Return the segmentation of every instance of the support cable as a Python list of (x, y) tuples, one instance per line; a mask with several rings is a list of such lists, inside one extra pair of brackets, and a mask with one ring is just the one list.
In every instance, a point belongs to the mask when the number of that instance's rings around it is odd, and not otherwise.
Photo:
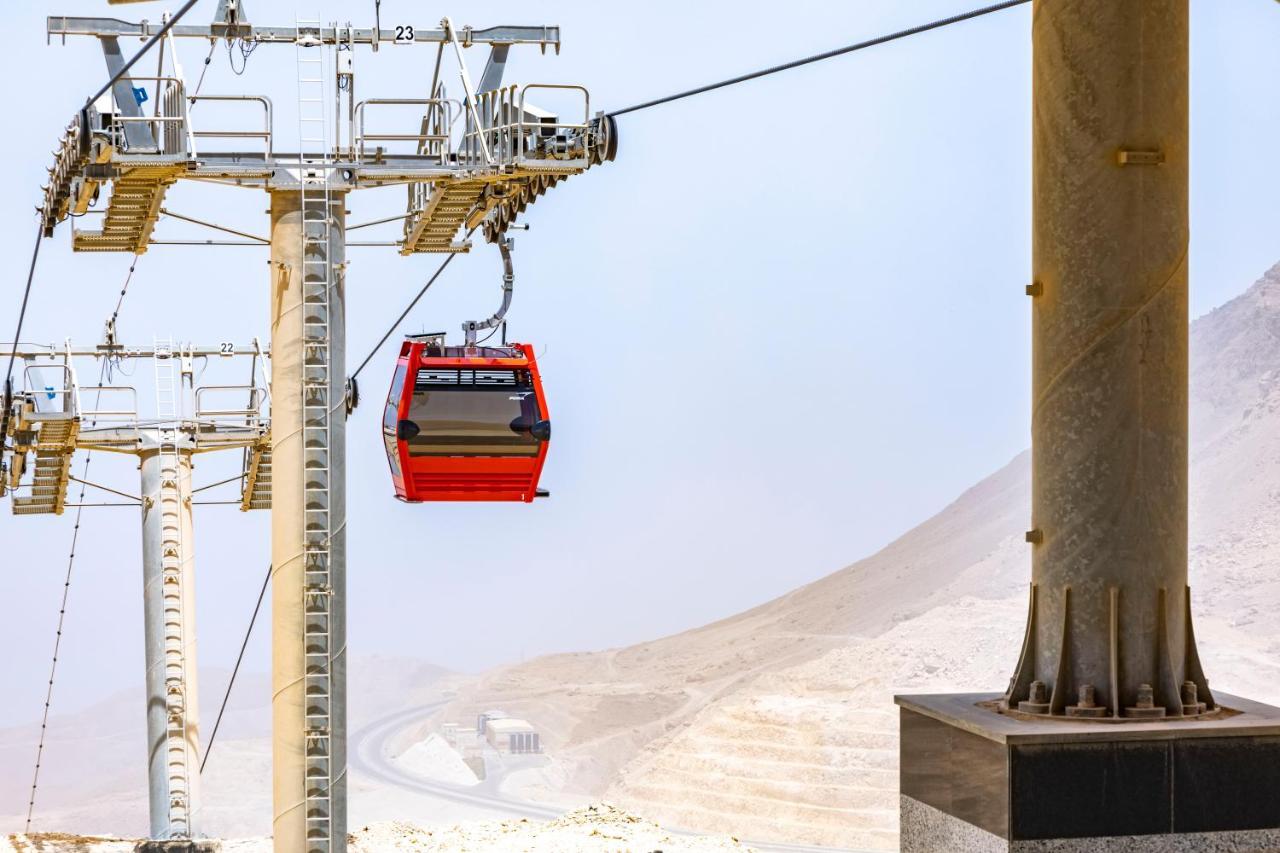
[[(352, 375), (352, 379), (356, 378), (377, 352), (395, 331), (426, 292), (435, 282), (457, 255), (449, 254), (400, 315), (369, 353)], [(477, 228), (472, 228), (467, 233), (464, 240), (470, 237)]]
[[(18, 325), (19, 334), (14, 335), (14, 347), (9, 356), (4, 385), (4, 410), (0, 417), (0, 446), (6, 444), (10, 405), (12, 398), (12, 367), (30, 293), (40, 246), (43, 238), (43, 222), (38, 231), (19, 316)], [(162, 25), (156, 34), (149, 39), (129, 61), (98, 90), (86, 99), (85, 110), (128, 73), (138, 60), (163, 39), (178, 21), (196, 4), (199, 0), (188, 0), (179, 11)], [(88, 126), (87, 121), (84, 125), (87, 131)]]
[(68, 480), (80, 483), (85, 486), (91, 487), (117, 495), (117, 496), (126, 498), (138, 504), (142, 504), (142, 498), (96, 483), (72, 475), (68, 475)]
[(196, 488), (192, 489), (192, 494), (198, 493), (204, 491), (226, 484), (242, 480), (244, 476), (242, 473), (225, 479)]
[[(88, 486), (87, 478), (92, 457), (92, 451), (86, 452), (81, 478), (75, 478), (81, 485), (79, 500), (77, 504), (72, 536), (57, 624), (53, 654), (43, 710), (29, 802), (24, 832), (29, 833), (31, 828), (45, 741), (47, 730), (60, 648), (63, 633), (71, 583), (84, 505), (84, 500)], [(102, 383), (105, 376), (106, 366), (105, 361), (100, 369), (98, 384)], [(99, 389), (98, 394), (99, 402), (102, 393)]]
[[(794, 68), (876, 46), (1026, 4), (1032, 0), (1005, 0), (1005, 1), (867, 40), (745, 74), (609, 112), (609, 118), (639, 111)], [(444, 261), (355, 371), (351, 377), (356, 378), (452, 260), (454, 255), (450, 254)]]
[(3, 412), (0, 412), (0, 457), (4, 456), (2, 451), (7, 447), (8, 431), (12, 400), (12, 373), (30, 296), (39, 253), (43, 238), (43, 224), (37, 226), (36, 238), (32, 254), (13, 341), (13, 345), (10, 351), (4, 380), (3, 399)]
[(1007, 0), (1002, 2), (842, 47), (702, 86), (607, 113), (610, 118), (646, 109), (798, 67), (876, 46), (1026, 4), (1032, 0)]
[(193, 108), (203, 84), (206, 74), (211, 63), (213, 54), (216, 48), (216, 39), (210, 39), (210, 49), (203, 62), (203, 66), (196, 86), (189, 98), (189, 102)]
[[(111, 348), (118, 343), (117, 325), (118, 317), (134, 274), (140, 255), (134, 255), (119, 293), (117, 302), (105, 326), (104, 333), (105, 343)], [(113, 357), (108, 350), (106, 358), (107, 369), (106, 373), (107, 381), (112, 381), (115, 369), (119, 369), (123, 375), (133, 375), (124, 371), (122, 358), (117, 354)]]
[[(84, 502), (89, 485), (129, 498), (135, 497), (89, 482), (88, 477), (92, 456), (92, 449), (85, 453), (84, 465), (80, 477), (68, 476), (82, 485), (77, 503), (67, 505), (76, 507), (72, 539), (60, 606), (53, 653), (34, 768), (32, 784), (24, 832), (30, 831), (36, 797), (59, 654), (83, 510), (87, 506), (137, 506), (139, 503), (121, 504), (96, 504)], [(112, 333), (136, 266), (138, 256), (134, 257), (107, 326), (108, 331)], [(97, 385), (102, 386), (111, 368), (111, 358), (104, 358), (101, 363)], [(36, 251), (33, 255), (31, 269), (34, 274), (36, 256), (39, 248), (41, 231), (37, 235)], [(100, 386), (96, 393), (95, 410), (99, 407), (103, 391)], [(8, 393), (6, 393), (5, 422), (9, 415)], [(0, 432), (0, 449), (3, 449), (4, 433)], [(95, 417), (90, 423), (90, 429), (98, 424)], [(14, 355), (10, 355), (10, 372)], [(28, 292), (32, 278), (28, 276)], [(24, 296), (23, 309), (25, 313), (26, 301)], [(20, 314), (19, 331), (23, 320)]]
[(200, 765), (200, 772), (203, 773), (216, 738), (233, 687), (270, 581), (273, 567), (269, 565), (243, 641), (215, 722)]
[(85, 106), (88, 107), (109, 90), (116, 82), (125, 77), (134, 64), (156, 44), (160, 42), (181, 18), (196, 4), (199, 0), (188, 0), (177, 13), (167, 20), (161, 27), (118, 72), (114, 75), (98, 90), (86, 100)]

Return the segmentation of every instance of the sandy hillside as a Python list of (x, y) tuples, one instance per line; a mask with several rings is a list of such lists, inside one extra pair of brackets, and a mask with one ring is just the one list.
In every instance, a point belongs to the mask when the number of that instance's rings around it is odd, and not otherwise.
[[(422, 762), (462, 785), (471, 784), (458, 767), (445, 767), (429, 733), (441, 720), (470, 721), (476, 712), (494, 707), (528, 718), (540, 728), (551, 765), (521, 790), (563, 800), (565, 794), (608, 799), (669, 826), (768, 841), (888, 850), (896, 846), (897, 725), (890, 696), (896, 692), (1002, 688), (1013, 666), (1024, 621), (1030, 555), (1022, 539), (1029, 512), (1029, 459), (1024, 453), (879, 553), (758, 608), (702, 628), (625, 649), (549, 656), (459, 682), (399, 661), (353, 665), (353, 725), (457, 691), (454, 700), (431, 719), (409, 718), (400, 734), (404, 766)], [(1192, 324), (1192, 584), (1203, 660), (1215, 687), (1280, 705), (1280, 540), (1280, 349), (1280, 270), (1278, 265), (1248, 292)], [(104, 824), (143, 827), (141, 720), (131, 703), (60, 720), (52, 736), (61, 787), (42, 800), (42, 826), (88, 832)], [(448, 835), (393, 822), (408, 816), (426, 824), (466, 818), (464, 806), (426, 800), (352, 774), (353, 820), (371, 823), (364, 844), (398, 832), (425, 845), (411, 849), (534, 849), (628, 849), (566, 847), (572, 827), (507, 824)], [(206, 781), (207, 826), (224, 837), (262, 834), (269, 802), (264, 683), (246, 691)], [(30, 730), (0, 731), (0, 763), (29, 760)], [(123, 769), (75, 781), (74, 765), (83, 760)], [(0, 791), (12, 801), (22, 795), (21, 780)], [(136, 733), (137, 746), (121, 746), (122, 731)], [(0, 831), (11, 831), (18, 816), (0, 817)]]
[[(891, 848), (896, 844), (896, 719), (889, 698), (895, 690), (1001, 689), (1014, 663), (1024, 619), (1030, 556), (1022, 539), (1029, 515), (1029, 456), (1023, 453), (932, 518), (871, 557), (753, 610), (697, 630), (620, 650), (548, 657), (494, 671), (464, 690), (445, 716), (456, 720), (484, 707), (497, 707), (537, 722), (571, 789), (609, 797), (674, 825), (786, 842)], [(1280, 362), (1280, 264), (1243, 295), (1192, 324), (1192, 581), (1204, 662), (1216, 686), (1280, 701), (1280, 572), (1273, 571), (1280, 551)]]

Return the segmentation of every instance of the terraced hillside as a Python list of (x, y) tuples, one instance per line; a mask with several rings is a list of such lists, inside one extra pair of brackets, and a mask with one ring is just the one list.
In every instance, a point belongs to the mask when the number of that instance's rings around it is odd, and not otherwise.
[[(1029, 459), (1024, 453), (935, 516), (871, 557), (753, 610), (709, 626), (627, 649), (550, 657), (495, 671), (464, 690), (447, 713), (497, 705), (543, 725), (564, 789), (606, 796), (674, 825), (765, 840), (891, 849), (896, 845), (896, 715), (890, 699), (894, 691), (1002, 688), (1015, 661), (1024, 619), (1029, 556), (1022, 539), (1029, 513)], [(1280, 288), (1279, 265), (1241, 296), (1192, 324), (1192, 579), (1204, 661), (1214, 684), (1264, 700), (1280, 698), (1280, 535)]]

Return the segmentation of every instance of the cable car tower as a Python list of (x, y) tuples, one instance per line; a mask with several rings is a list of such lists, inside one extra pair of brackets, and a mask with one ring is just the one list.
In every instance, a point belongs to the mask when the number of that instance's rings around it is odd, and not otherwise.
[[(72, 480), (127, 500), (105, 505), (141, 509), (149, 796), (151, 836), (155, 839), (188, 838), (197, 833), (200, 810), (200, 735), (195, 626), (194, 495), (210, 486), (192, 489), (195, 456), (226, 450), (242, 450), (242, 467), (239, 500), (212, 502), (238, 504), (243, 511), (270, 508), (269, 422), (265, 414), (268, 397), (265, 358), (261, 346), (237, 347), (229, 342), (205, 348), (161, 339), (146, 347), (129, 347), (110, 342), (94, 348), (57, 347), (16, 349), (23, 364), (23, 388), (12, 400), (6, 475), (0, 478), (0, 496), (10, 492), (14, 515), (62, 514), (69, 504), (68, 489)], [(71, 463), (77, 450), (137, 456), (140, 481), (136, 495), (72, 476)], [(107, 366), (151, 360), (154, 366), (153, 401), (144, 411), (139, 386), (115, 379), (104, 369), (98, 385), (81, 385), (76, 363), (90, 359)], [(248, 384), (200, 384), (211, 361), (233, 361), (238, 357), (250, 357)], [(197, 375), (194, 363), (204, 362)]]
[[(272, 516), (274, 847), (280, 853), (335, 853), (346, 849), (346, 619), (345, 421), (357, 398), (345, 375), (346, 213), (348, 194), (367, 188), (403, 185), (409, 190), (401, 237), (392, 244), (402, 254), (468, 252), (473, 230), (497, 244), (524, 208), (565, 179), (615, 157), (617, 140), (614, 119), (591, 111), (589, 91), (579, 85), (502, 83), (506, 61), (512, 46), (561, 47), (556, 26), (455, 27), (447, 18), (434, 30), (406, 22), (391, 28), (362, 28), (299, 18), (291, 27), (252, 24), (239, 0), (221, 0), (211, 25), (174, 25), (158, 47), (165, 56), (155, 77), (122, 76), (106, 96), (80, 110), (60, 139), (40, 215), (46, 237), (67, 217), (87, 214), (100, 193), (107, 197), (100, 228), (72, 230), (75, 251), (144, 253), (152, 243), (168, 189), (179, 180), (198, 180), (270, 193), (270, 236), (248, 241), (270, 247), (271, 360), (270, 497)], [(296, 149), (282, 151), (269, 96), (251, 93), (209, 94), (188, 90), (174, 46), (179, 39), (236, 42), (249, 49), (275, 44), (294, 46), (298, 92)], [(357, 49), (388, 44), (436, 46), (434, 65), (423, 62), (424, 91), (412, 83), (394, 97), (355, 99)], [(96, 37), (113, 76), (125, 67), (120, 40), (153, 37), (162, 24), (55, 16), (47, 20), (47, 35)], [(573, 96), (581, 108), (572, 115), (557, 115), (535, 106), (536, 98)], [(463, 54), (478, 45), (490, 48), (479, 83), (474, 86)], [(441, 76), (446, 48), (457, 62), (460, 94), (450, 98)], [(374, 123), (407, 108), (416, 111), (414, 125), (386, 130)], [(210, 101), (241, 115), (234, 127), (207, 118)], [(185, 828), (161, 820), (161, 832), (158, 839), (185, 838)], [(173, 216), (244, 237), (253, 236), (199, 217)]]

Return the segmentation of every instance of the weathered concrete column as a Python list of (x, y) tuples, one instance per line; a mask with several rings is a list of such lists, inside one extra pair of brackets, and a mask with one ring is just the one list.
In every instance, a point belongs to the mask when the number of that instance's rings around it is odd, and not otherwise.
[(146, 431), (140, 458), (142, 511), (145, 647), (150, 835), (156, 841), (195, 837), (200, 801), (199, 756), (200, 752), (195, 605), (194, 547), (191, 495), (191, 448), (189, 438), (172, 430)]
[[(1194, 650), (1187, 589), (1188, 371), (1188, 0), (1044, 0), (1033, 7), (1033, 324), (1032, 501), (1033, 593), (1026, 649), (1008, 698), (1012, 707), (1039, 713), (1119, 716), (1183, 715), (1183, 680), (1195, 682), (1198, 700), (1213, 705)], [(1081, 710), (1080, 690), (1089, 686), (1099, 709)], [(1139, 697), (1140, 685), (1152, 687), (1152, 703)]]
[(1227, 694), (1211, 698), (1197, 657), (1187, 588), (1188, 224), (1188, 0), (1037, 0), (1034, 6), (1034, 177), (1033, 385), (1032, 590), (1024, 649), (1007, 693), (900, 696), (902, 851), (909, 853), (951, 850), (1029, 853), (1050, 849), (1070, 853), (1116, 849), (1152, 853), (1280, 849), (1280, 710)]
[[(330, 236), (328, 247), (313, 247), (304, 252), (302, 192), (281, 190), (271, 192), (272, 434), (272, 525), (274, 849), (279, 853), (337, 853), (346, 849), (345, 452), (344, 198), (336, 193), (327, 212), (307, 206), (307, 223), (328, 215)], [(330, 413), (327, 447), (306, 446), (304, 420), (316, 416), (310, 404), (325, 395)], [(318, 371), (317, 349), (306, 342), (320, 329), (319, 319), (327, 329), (328, 373), (327, 394), (310, 387)], [(314, 284), (325, 263), (329, 266), (328, 308), (322, 311)], [(326, 539), (314, 530), (321, 521), (331, 532), (327, 540), (327, 561), (318, 560), (314, 549)], [(327, 504), (320, 507), (317, 486), (327, 489)]]

